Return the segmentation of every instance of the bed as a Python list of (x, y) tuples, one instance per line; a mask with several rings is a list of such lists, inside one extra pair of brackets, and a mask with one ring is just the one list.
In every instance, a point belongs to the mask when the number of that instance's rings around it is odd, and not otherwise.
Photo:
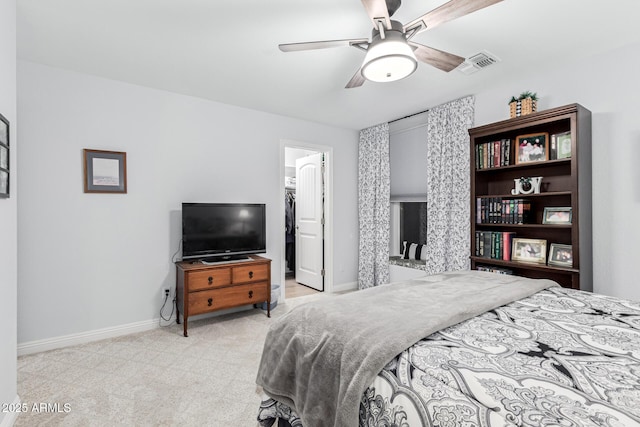
[[(272, 326), (266, 341), (257, 381), (267, 396), (259, 408), (258, 421), (264, 427), (275, 425), (299, 427), (332, 426), (558, 426), (640, 426), (640, 304), (612, 297), (561, 288), (552, 282), (472, 271), (431, 276), (344, 295), (324, 304), (306, 304), (291, 311)], [(410, 294), (406, 310), (397, 305)], [(347, 307), (352, 313), (340, 314)], [(398, 346), (411, 342), (396, 352)]]

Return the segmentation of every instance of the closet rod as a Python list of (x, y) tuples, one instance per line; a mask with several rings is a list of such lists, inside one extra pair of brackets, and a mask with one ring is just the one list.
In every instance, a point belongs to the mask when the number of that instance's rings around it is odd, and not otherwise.
[(418, 112), (402, 117), (390, 121), (387, 123), (392, 123), (397, 121), (409, 118), (417, 115), (422, 114), (429, 111), (429, 109), (428, 109)]

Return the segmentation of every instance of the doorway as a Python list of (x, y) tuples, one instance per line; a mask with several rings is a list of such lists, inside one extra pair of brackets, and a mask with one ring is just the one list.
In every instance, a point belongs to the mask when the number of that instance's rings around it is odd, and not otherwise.
[(290, 141), (283, 141), (281, 145), (283, 211), (284, 232), (281, 283), (285, 283), (280, 294), (284, 299), (330, 291), (331, 287), (330, 249), (331, 245), (331, 158), (332, 150), (328, 147)]

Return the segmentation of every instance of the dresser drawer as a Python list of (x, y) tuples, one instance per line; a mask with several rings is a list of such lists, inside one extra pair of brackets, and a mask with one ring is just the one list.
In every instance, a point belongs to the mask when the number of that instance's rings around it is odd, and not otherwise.
[(254, 282), (263, 281), (269, 279), (269, 264), (256, 264), (258, 265), (241, 266), (233, 267), (232, 275), (233, 283), (239, 283)]
[(235, 286), (226, 287), (226, 288), (195, 292), (189, 295), (189, 315), (194, 315), (224, 308), (228, 308), (243, 305), (260, 303), (267, 300), (269, 293), (268, 289), (269, 285), (268, 282), (261, 282)]
[(192, 271), (187, 273), (188, 288), (190, 292), (199, 290), (216, 288), (222, 286), (229, 285), (231, 282), (231, 268), (219, 268), (217, 269), (212, 269), (200, 271)]

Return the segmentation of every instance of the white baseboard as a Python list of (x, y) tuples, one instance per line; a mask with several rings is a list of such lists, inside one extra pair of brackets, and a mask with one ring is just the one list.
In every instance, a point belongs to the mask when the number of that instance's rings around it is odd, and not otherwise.
[[(150, 320), (144, 321), (84, 332), (22, 343), (18, 343), (17, 350), (18, 356), (46, 351), (105, 339), (153, 329), (160, 327), (158, 318)], [(163, 325), (169, 323), (163, 321)]]
[[(15, 423), (20, 412), (16, 411), (10, 411), (4, 414), (6, 415), (2, 419), (0, 423), (0, 427), (12, 427)], [(16, 407), (20, 406), (21, 402), (21, 398), (17, 395), (12, 403), (12, 407)]]
[[(17, 344), (17, 356), (37, 353), (70, 346), (82, 344), (154, 329), (160, 327), (160, 318), (149, 320), (84, 332), (22, 343)], [(218, 316), (252, 309), (254, 306), (243, 306), (218, 311), (190, 317), (189, 322), (199, 319)], [(175, 312), (169, 321), (162, 320), (162, 327), (175, 323)]]
[(348, 283), (337, 284), (339, 285), (334, 285), (333, 290), (334, 293), (341, 292), (357, 290), (358, 288), (358, 283), (356, 282), (346, 282)]
[[(47, 351), (96, 341), (154, 329), (160, 327), (159, 318), (149, 320), (84, 332), (21, 343), (17, 345), (17, 355), (19, 356)], [(195, 316), (189, 318), (190, 321), (202, 318), (227, 314), (251, 309), (253, 307), (247, 307), (243, 306)], [(357, 290), (357, 282), (349, 282), (334, 286), (333, 292), (341, 292)], [(163, 326), (170, 324), (175, 322), (175, 313), (170, 321), (163, 321)], [(3, 423), (0, 427), (5, 427)]]

